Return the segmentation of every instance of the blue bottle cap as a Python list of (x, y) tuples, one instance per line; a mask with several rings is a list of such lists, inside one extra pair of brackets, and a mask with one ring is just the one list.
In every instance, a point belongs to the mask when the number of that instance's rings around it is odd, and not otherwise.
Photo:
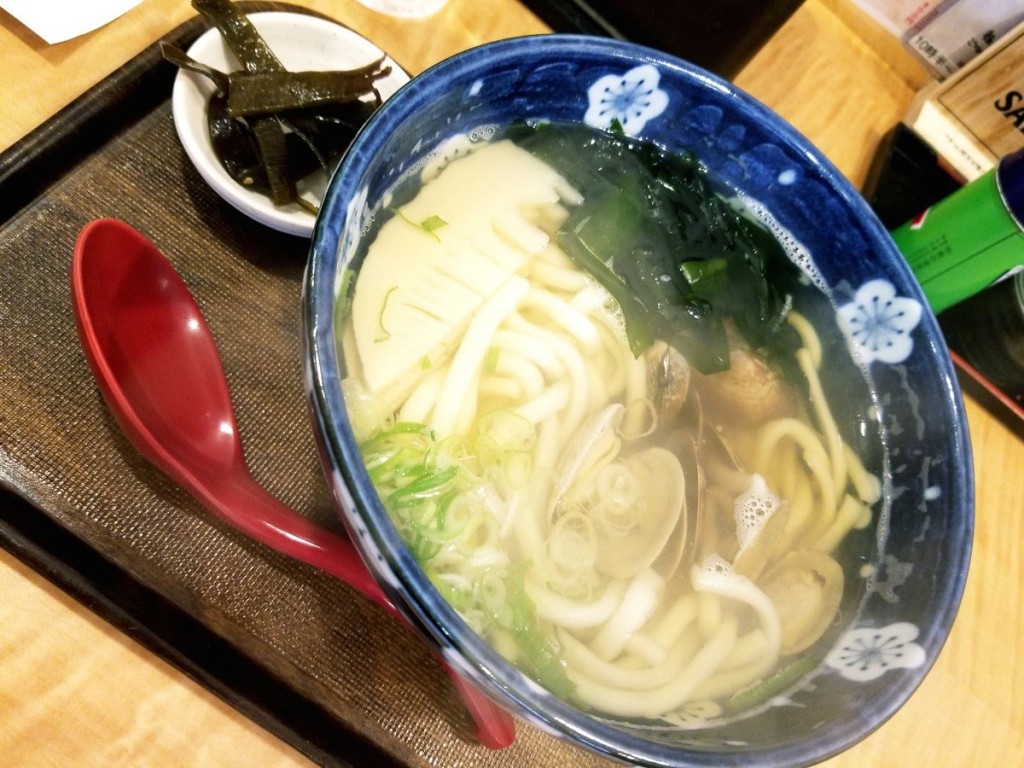
[(1003, 158), (1000, 162), (997, 169), (997, 183), (999, 192), (1009, 212), (1020, 228), (1024, 231), (1024, 149), (1015, 152)]

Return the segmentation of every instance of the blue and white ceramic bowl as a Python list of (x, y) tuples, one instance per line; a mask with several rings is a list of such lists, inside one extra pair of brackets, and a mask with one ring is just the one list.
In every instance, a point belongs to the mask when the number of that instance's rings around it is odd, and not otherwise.
[[(346, 525), (375, 574), (404, 613), (436, 644), (448, 661), (518, 715), (548, 731), (613, 758), (644, 765), (803, 765), (821, 761), (862, 739), (892, 715), (914, 691), (938, 655), (953, 623), (966, 578), (973, 527), (973, 478), (969, 440), (957, 383), (940, 332), (912, 275), (888, 235), (856, 191), (815, 148), (775, 114), (728, 83), (674, 58), (623, 42), (583, 37), (544, 36), (507, 40), (464, 52), (421, 74), (389, 100), (359, 135), (330, 185), (314, 234), (304, 293), (307, 382), (328, 477)], [(826, 283), (819, 309), (837, 330), (825, 350), (845, 374), (825, 378), (826, 389), (841, 406), (836, 416), (847, 438), (868, 446), (868, 466), (884, 478), (885, 494), (871, 527), (861, 535), (862, 561), (847, 573), (848, 594), (818, 665), (764, 707), (734, 719), (694, 717), (676, 728), (585, 715), (533, 684), (483, 643), (433, 589), (401, 541), (364, 472), (339, 387), (344, 367), (334, 336), (335, 291), (367, 228), (395, 185), (429, 158), (444, 153), (455, 135), (483, 142), (499, 127), (521, 119), (583, 122), (606, 128), (616, 119), (628, 134), (650, 138), (673, 150), (693, 150), (721, 183), (756, 201), (777, 231), (788, 233)]]

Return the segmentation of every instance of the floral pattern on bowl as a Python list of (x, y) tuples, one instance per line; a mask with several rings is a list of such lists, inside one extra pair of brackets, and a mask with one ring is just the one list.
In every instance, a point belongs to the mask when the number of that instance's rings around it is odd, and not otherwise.
[(913, 351), (913, 340), (911, 333), (919, 324), (922, 313), (922, 306), (918, 300), (898, 297), (892, 283), (877, 278), (866, 283), (858, 289), (853, 301), (839, 308), (838, 315), (841, 323), (853, 342), (862, 360), (867, 363), (877, 361), (890, 364), (903, 363)]
[(603, 129), (610, 129), (617, 123), (627, 135), (638, 135), (648, 121), (663, 113), (669, 102), (667, 94), (657, 86), (661, 75), (653, 65), (640, 65), (621, 75), (605, 75), (594, 82), (587, 90), (589, 105), (583, 119), (586, 124)]
[(825, 658), (825, 664), (839, 671), (844, 678), (860, 682), (875, 680), (889, 670), (918, 667), (926, 662), (925, 650), (914, 641), (920, 633), (916, 626), (906, 622), (899, 622), (878, 629), (860, 628), (847, 631)]

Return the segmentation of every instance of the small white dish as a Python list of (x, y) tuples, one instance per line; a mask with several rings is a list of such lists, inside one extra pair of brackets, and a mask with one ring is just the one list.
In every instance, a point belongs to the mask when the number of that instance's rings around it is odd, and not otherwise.
[[(172, 89), (172, 112), (177, 133), (186, 153), (202, 177), (225, 201), (262, 224), (283, 232), (309, 238), (312, 234), (316, 217), (295, 203), (279, 209), (267, 196), (245, 188), (233, 180), (223, 168), (214, 153), (208, 134), (206, 110), (207, 102), (215, 88), (207, 77), (180, 69)], [(382, 56), (382, 51), (360, 35), (336, 23), (305, 14), (281, 12), (262, 12), (248, 15), (254, 26), (288, 70), (345, 70), (369, 64)], [(240, 66), (218, 30), (210, 29), (197, 39), (188, 50), (189, 57), (225, 72), (239, 70)], [(391, 66), (391, 73), (376, 83), (382, 98), (386, 99), (408, 81), (408, 75), (389, 57), (384, 61)], [(317, 190), (303, 192), (319, 205)]]

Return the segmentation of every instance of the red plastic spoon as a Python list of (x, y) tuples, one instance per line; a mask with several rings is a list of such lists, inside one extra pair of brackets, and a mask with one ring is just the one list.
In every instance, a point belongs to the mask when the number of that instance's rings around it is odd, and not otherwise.
[[(194, 299), (167, 259), (142, 235), (122, 221), (101, 218), (85, 226), (77, 238), (72, 265), (72, 299), (81, 343), (105, 401), (126, 435), (140, 453), (199, 500), (209, 510), (240, 531), (282, 553), (334, 575), (401, 619), (349, 540), (320, 527), (283, 505), (253, 479), (245, 462), (228, 387), (215, 343)], [(494, 749), (509, 746), (515, 739), (515, 727), (509, 714), (446, 666), (449, 674), (476, 725), (479, 742)]]

